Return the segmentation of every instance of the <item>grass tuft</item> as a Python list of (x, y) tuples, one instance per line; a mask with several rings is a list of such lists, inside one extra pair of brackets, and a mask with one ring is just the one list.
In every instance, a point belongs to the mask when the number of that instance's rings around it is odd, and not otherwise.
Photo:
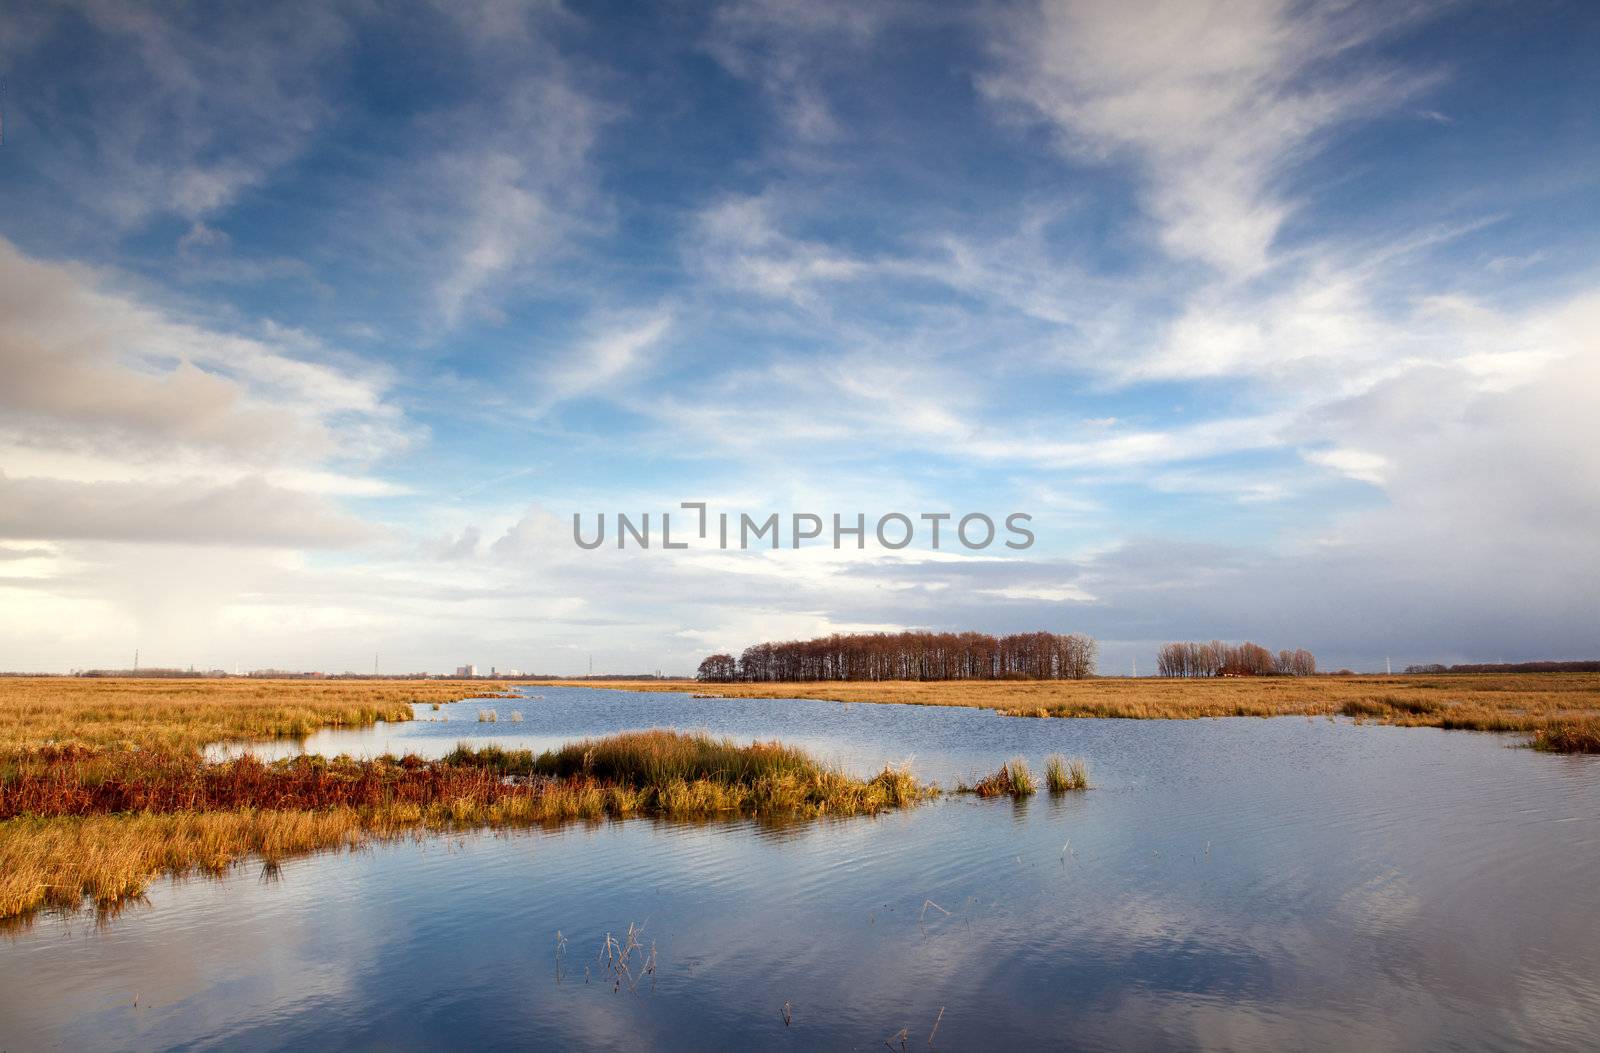
[(1530, 744), (1535, 749), (1551, 752), (1574, 753), (1600, 753), (1600, 718), (1588, 718), (1557, 721), (1535, 731)]
[(1002, 796), (1023, 797), (1035, 793), (1037, 789), (1036, 781), (1023, 758), (1014, 758), (991, 775), (979, 780), (975, 785), (960, 784), (956, 791), (960, 793), (973, 793), (981, 797), (993, 797)]
[(1047, 757), (1046, 768), (1046, 785), (1051, 793), (1060, 793), (1088, 789), (1089, 785), (1086, 762), (1080, 758), (1073, 758), (1069, 760), (1058, 754)]
[(1013, 786), (1013, 792), (1015, 796), (1028, 796), (1037, 792), (1037, 782), (1025, 760), (1019, 757), (1011, 760), (1009, 764)]

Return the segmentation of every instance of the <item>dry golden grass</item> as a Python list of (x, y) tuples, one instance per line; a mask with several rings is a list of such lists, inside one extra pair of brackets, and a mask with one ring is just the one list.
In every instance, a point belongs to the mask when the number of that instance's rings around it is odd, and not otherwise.
[(1047, 758), (1046, 767), (1046, 784), (1052, 794), (1089, 789), (1089, 784), (1086, 762), (1080, 758), (1068, 759), (1056, 753)]
[(464, 801), (356, 809), (352, 808), (120, 814), (78, 817), (18, 818), (0, 822), (0, 920), (19, 917), (44, 908), (75, 909), (86, 899), (105, 909), (142, 895), (151, 878), (164, 874), (178, 878), (196, 872), (218, 875), (251, 854), (271, 863), (292, 855), (328, 848), (359, 846), (375, 838), (389, 838), (435, 830), (538, 823), (629, 812), (629, 802), (617, 793), (591, 787), (557, 795), (524, 796), (508, 802), (484, 805)]
[[(85, 900), (108, 909), (142, 895), (150, 880), (164, 874), (179, 877), (197, 872), (219, 875), (250, 855), (271, 863), (293, 855), (439, 831), (538, 826), (644, 815), (699, 820), (725, 815), (763, 815), (769, 819), (868, 814), (922, 800), (931, 792), (896, 773), (866, 782), (832, 774), (821, 787), (791, 782), (746, 786), (679, 780), (649, 790), (597, 784), (559, 785), (489, 803), (466, 800), (360, 808), (116, 814), (79, 817), (19, 818), (0, 822), (0, 922), (49, 908), (75, 910)], [(792, 798), (800, 801), (798, 812), (786, 812)]]
[(1584, 719), (1556, 721), (1536, 731), (1530, 744), (1536, 749), (1551, 752), (1576, 753), (1600, 753), (1600, 719), (1586, 718)]
[[(743, 746), (704, 735), (661, 730), (618, 734), (535, 756), (527, 751), (461, 749), (439, 762), (297, 758), (267, 766), (251, 760), (209, 764), (190, 754), (155, 756), (136, 750), (53, 749), (15, 752), (0, 770), (0, 802), (13, 817), (0, 822), (0, 920), (23, 917), (44, 908), (75, 909), (86, 899), (108, 909), (140, 895), (149, 881), (159, 874), (220, 873), (250, 855), (270, 863), (297, 853), (435, 831), (543, 825), (644, 815), (687, 820), (739, 815), (777, 821), (870, 814), (917, 803), (939, 792), (894, 769), (864, 781), (820, 765), (801, 752), (772, 742)], [(96, 810), (126, 807), (126, 793), (106, 793), (111, 781), (133, 785), (146, 810), (103, 813)], [(229, 802), (293, 799), (310, 807), (256, 808)]]
[(391, 680), (325, 681), (235, 679), (71, 678), (6, 678), (0, 678), (0, 752), (24, 746), (71, 742), (100, 746), (197, 750), (209, 743), (233, 740), (304, 736), (324, 726), (360, 727), (381, 720), (410, 720), (413, 702), (450, 702), (505, 692), (505, 684), (493, 682)]
[(839, 701), (989, 708), (1010, 716), (1175, 719), (1242, 716), (1343, 715), (1402, 725), (1531, 732), (1556, 722), (1600, 716), (1600, 673), (1536, 673), (1367, 676), (1324, 676), (1304, 678), (1229, 678), (1194, 680), (1104, 678), (1076, 681), (984, 681), (731, 684), (649, 681), (562, 681), (562, 685), (642, 691), (684, 691), (729, 698), (812, 698)]
[[(305, 735), (318, 728), (412, 719), (412, 702), (443, 703), (505, 691), (494, 682), (209, 680), (0, 678), (0, 778), (8, 801), (73, 801), (95, 813), (94, 800), (170, 800), (158, 791), (169, 782), (196, 800), (227, 802), (229, 793), (298, 794), (310, 807), (164, 806), (111, 814), (40, 814), (43, 805), (22, 804), (0, 823), (0, 919), (22, 917), (42, 908), (76, 908), (85, 898), (105, 908), (139, 895), (154, 876), (220, 872), (251, 854), (270, 862), (290, 854), (436, 830), (545, 824), (646, 814), (672, 818), (705, 818), (732, 814), (784, 819), (865, 814), (918, 802), (936, 791), (895, 770), (864, 781), (824, 768), (798, 752), (773, 743), (744, 746), (700, 736), (651, 731), (597, 740), (535, 758), (496, 750), (459, 752), (445, 762), (341, 762), (324, 774), (292, 760), (269, 769), (254, 764), (245, 781), (234, 765), (205, 764), (199, 750), (211, 742)], [(468, 788), (422, 799), (402, 799), (421, 785)], [(360, 805), (347, 805), (355, 783), (367, 794)]]

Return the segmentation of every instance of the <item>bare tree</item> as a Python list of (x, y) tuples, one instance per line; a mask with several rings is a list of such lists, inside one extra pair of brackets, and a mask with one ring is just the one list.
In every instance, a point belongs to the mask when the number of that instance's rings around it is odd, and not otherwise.
[(735, 680), (737, 673), (737, 665), (734, 658), (728, 654), (713, 654), (700, 663), (697, 673), (697, 679), (704, 682), (729, 682)]
[(1158, 675), (1165, 677), (1267, 676), (1310, 676), (1316, 673), (1316, 663), (1313, 654), (1305, 649), (1281, 650), (1275, 656), (1264, 647), (1248, 641), (1237, 645), (1230, 645), (1214, 640), (1208, 643), (1186, 642), (1168, 642), (1159, 649), (1157, 659)]

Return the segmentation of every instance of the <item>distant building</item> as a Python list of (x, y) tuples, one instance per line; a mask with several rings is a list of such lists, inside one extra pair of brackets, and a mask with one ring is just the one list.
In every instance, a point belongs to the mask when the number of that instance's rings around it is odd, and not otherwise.
[(478, 676), (478, 670), (475, 664), (469, 664), (457, 667), (455, 675), (465, 677), (474, 677)]

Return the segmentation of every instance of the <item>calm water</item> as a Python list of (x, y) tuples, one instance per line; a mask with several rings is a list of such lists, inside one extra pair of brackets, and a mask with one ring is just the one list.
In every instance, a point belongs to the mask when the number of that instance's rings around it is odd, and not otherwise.
[[(522, 1047), (648, 1049), (879, 1049), (904, 1027), (907, 1049), (944, 1048), (1593, 1049), (1600, 1033), (1600, 763), (1510, 748), (1516, 738), (1289, 718), (1179, 722), (1007, 719), (979, 711), (798, 701), (697, 700), (686, 696), (543, 688), (536, 698), (461, 703), (419, 715), (450, 718), (314, 736), (316, 751), (443, 753), (463, 739), (540, 747), (625, 728), (672, 726), (797, 742), (862, 774), (908, 758), (920, 776), (945, 781), (1023, 753), (1038, 767), (1050, 751), (1087, 757), (1096, 790), (1055, 801), (950, 800), (891, 816), (770, 829), (749, 823), (678, 825), (645, 821), (408, 842), (292, 861), (273, 879), (246, 865), (228, 880), (155, 885), (147, 903), (97, 928), (92, 918), (47, 919), (0, 944), (0, 1049)], [(619, 989), (596, 956), (608, 931), (621, 937), (630, 923), (643, 924), (643, 955), (655, 949), (656, 972)], [(501, 721), (477, 723), (477, 710), (493, 706)]]

